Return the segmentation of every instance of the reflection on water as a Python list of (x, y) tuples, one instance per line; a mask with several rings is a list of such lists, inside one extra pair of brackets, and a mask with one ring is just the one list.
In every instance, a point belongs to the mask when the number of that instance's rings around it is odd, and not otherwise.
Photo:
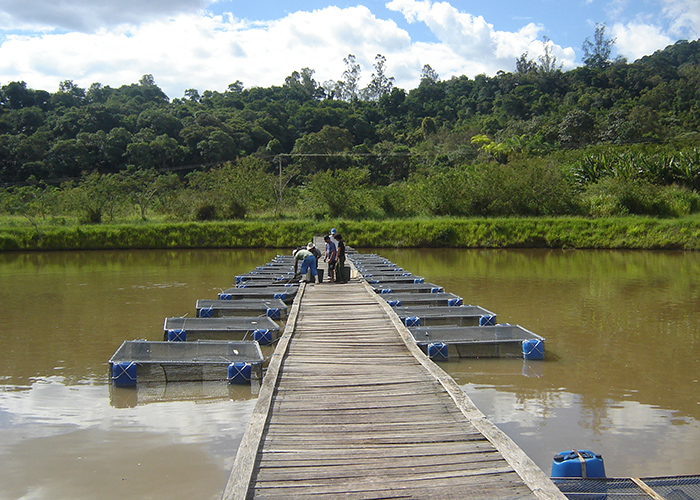
[(546, 360), (537, 374), (517, 360), (462, 360), (441, 365), (460, 383), (478, 407), (505, 431), (548, 473), (553, 455), (568, 448), (591, 449), (604, 455), (609, 476), (637, 476), (697, 474), (700, 467), (700, 253), (672, 252), (505, 250), (384, 250), (379, 253), (407, 269), (463, 297), (466, 303), (477, 304), (497, 313), (499, 322), (519, 324), (546, 338)]
[[(219, 498), (255, 400), (255, 390), (218, 385), (155, 386), (126, 391), (109, 388), (107, 361), (124, 339), (160, 340), (165, 316), (194, 315), (195, 300), (214, 297), (242, 273), (272, 258), (278, 251), (232, 250), (0, 254), (0, 461), (0, 500), (23, 498), (84, 499), (151, 498)], [(609, 476), (643, 476), (699, 473), (700, 467), (700, 280), (700, 254), (673, 252), (550, 251), (533, 250), (379, 250), (382, 255), (473, 303), (498, 313), (499, 322), (517, 323), (546, 338), (547, 360), (541, 363), (518, 360), (470, 359), (442, 363), (485, 414), (514, 439), (547, 473), (554, 453), (571, 448), (591, 449), (604, 455)]]
[(222, 250), (214, 251), (155, 251), (0, 254), (0, 393), (0, 500), (27, 498), (77, 499), (170, 498), (220, 498), (255, 400), (250, 387), (199, 384), (143, 386), (135, 390), (115, 390), (109, 386), (107, 361), (124, 340), (139, 338), (161, 341), (165, 316), (193, 315), (196, 298), (216, 298), (218, 292), (234, 283), (234, 276), (249, 270), (275, 256), (276, 251)]

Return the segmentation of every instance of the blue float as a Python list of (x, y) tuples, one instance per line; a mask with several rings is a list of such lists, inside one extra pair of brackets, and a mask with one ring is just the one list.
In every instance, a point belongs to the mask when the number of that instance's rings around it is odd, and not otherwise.
[(283, 301), (287, 299), (287, 294), (283, 292), (281, 293), (275, 293), (273, 296), (274, 299), (278, 299), (283, 300)]
[(133, 362), (118, 362), (112, 364), (112, 380), (115, 387), (135, 387), (137, 380), (137, 365)]
[(252, 367), (250, 363), (240, 362), (233, 362), (228, 367), (228, 380), (230, 384), (245, 384), (249, 383), (251, 379)]
[(406, 317), (405, 320), (405, 325), (408, 327), (417, 327), (421, 326), (421, 321), (419, 317)]
[(392, 307), (400, 307), (401, 305), (401, 301), (399, 300), (391, 300), (387, 301), (388, 305)]
[(442, 287), (432, 287), (431, 289), (431, 293), (442, 293), (444, 290), (444, 288)]
[(598, 455), (589, 450), (566, 450), (554, 456), (552, 465), (551, 476), (553, 478), (573, 477), (580, 478), (606, 478), (603, 459), (601, 455)]
[(446, 361), (448, 358), (448, 344), (444, 343), (436, 342), (427, 345), (427, 354), (429, 358), (435, 361)]
[(201, 308), (199, 311), (199, 317), (202, 318), (213, 318), (214, 316), (214, 310), (212, 306), (210, 306), (205, 308)]
[(463, 299), (460, 297), (456, 298), (454, 298), (448, 299), (448, 306), (450, 307), (454, 307), (461, 306), (463, 303)]
[(482, 315), (479, 319), (479, 326), (495, 326), (496, 322), (496, 316), (494, 315)]
[(273, 340), (271, 331), (267, 329), (257, 329), (253, 331), (253, 339), (262, 345), (267, 345), (271, 344)]
[(170, 341), (186, 341), (186, 331), (183, 329), (171, 329), (167, 331), (167, 340)]
[(281, 319), (281, 310), (278, 308), (267, 308), (266, 311), (266, 316), (274, 320), (279, 319)]
[(413, 282), (415, 283), (413, 284), (420, 284), (424, 283), (424, 278), (415, 278)]
[(379, 293), (382, 294), (386, 294), (393, 293), (392, 289), (388, 289), (389, 288), (385, 289), (381, 289)]
[(538, 339), (530, 339), (522, 341), (522, 347), (524, 359), (529, 360), (540, 360), (544, 359), (544, 351), (545, 349), (543, 341)]
[(219, 300), (232, 300), (233, 295), (229, 293), (220, 293), (218, 294)]

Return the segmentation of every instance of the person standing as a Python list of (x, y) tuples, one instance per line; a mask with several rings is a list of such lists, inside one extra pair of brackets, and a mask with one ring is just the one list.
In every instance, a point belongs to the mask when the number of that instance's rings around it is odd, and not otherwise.
[(347, 283), (350, 278), (348, 274), (346, 277), (345, 260), (346, 260), (345, 245), (341, 235), (337, 233), (333, 236), (337, 242), (337, 251), (336, 278), (336, 282), (341, 283)]
[(335, 270), (337, 259), (337, 248), (335, 244), (331, 239), (330, 235), (325, 235), (324, 240), (326, 245), (325, 248), (325, 254), (324, 261), (328, 263), (328, 267), (329, 281), (334, 283), (335, 279)]
[(294, 270), (295, 276), (298, 272), (299, 262), (301, 262), (301, 267), (300, 271), (303, 277), (310, 269), (313, 277), (311, 283), (317, 281), (318, 274), (316, 264), (316, 258), (313, 253), (306, 249), (303, 248), (293, 251), (294, 261)]

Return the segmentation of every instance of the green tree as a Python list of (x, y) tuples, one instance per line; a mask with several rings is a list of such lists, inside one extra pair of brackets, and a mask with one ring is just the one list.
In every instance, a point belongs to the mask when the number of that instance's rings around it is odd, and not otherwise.
[(615, 39), (606, 38), (605, 32), (606, 28), (606, 23), (597, 23), (595, 27), (594, 39), (592, 41), (587, 37), (583, 43), (582, 48), (584, 55), (584, 62), (586, 66), (596, 69), (601, 69), (609, 66), (611, 61), (610, 56), (615, 43)]
[(387, 77), (386, 72), (386, 58), (379, 53), (375, 58), (374, 68), (375, 70), (371, 77), (371, 80), (367, 87), (362, 92), (364, 98), (375, 102), (385, 95), (390, 94), (393, 88), (394, 81), (394, 77)]

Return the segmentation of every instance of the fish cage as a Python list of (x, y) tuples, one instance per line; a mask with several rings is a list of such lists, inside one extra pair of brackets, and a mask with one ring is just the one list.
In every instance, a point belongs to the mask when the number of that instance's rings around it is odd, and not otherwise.
[(565, 496), (570, 500), (646, 500), (662, 498), (668, 500), (700, 500), (700, 475), (689, 475), (685, 476), (654, 477), (644, 478), (552, 478), (552, 480)]
[[(427, 354), (429, 344), (446, 344), (450, 358), (475, 358), (480, 357), (540, 359), (544, 356), (544, 338), (518, 325), (502, 324), (491, 326), (432, 326), (411, 327), (409, 330), (419, 346)], [(542, 357), (533, 355), (532, 349), (536, 349)], [(537, 345), (531, 348), (531, 344)]]
[(279, 337), (280, 327), (274, 320), (266, 316), (246, 317), (230, 316), (232, 317), (208, 318), (169, 317), (164, 320), (164, 341), (219, 340), (254, 340), (264, 345), (270, 344)]
[(140, 340), (123, 341), (109, 361), (112, 383), (118, 387), (134, 387), (139, 383), (189, 382), (227, 380), (232, 383), (249, 383), (252, 378), (260, 379), (262, 375), (262, 366), (264, 359), (258, 343), (254, 341), (235, 341), (231, 342), (213, 341), (183, 342), (164, 342)]

